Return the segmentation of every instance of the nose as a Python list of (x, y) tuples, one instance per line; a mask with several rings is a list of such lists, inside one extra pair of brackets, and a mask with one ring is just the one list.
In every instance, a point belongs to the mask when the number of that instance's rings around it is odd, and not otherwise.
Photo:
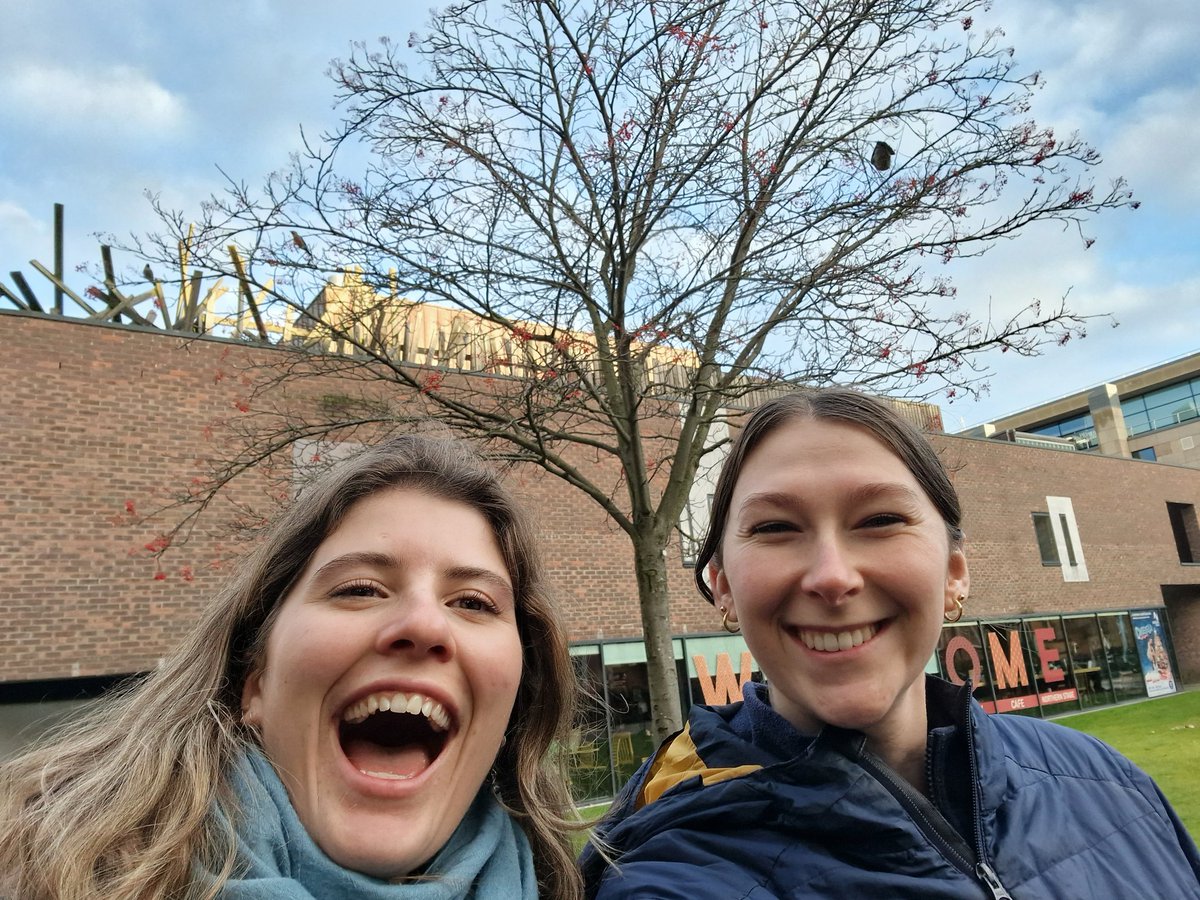
[(839, 604), (847, 601), (859, 592), (863, 584), (862, 576), (843, 543), (836, 535), (816, 537), (809, 549), (808, 558), (800, 582), (801, 589), (807, 594), (818, 598), (829, 604)]
[(439, 661), (448, 661), (454, 655), (454, 640), (448, 611), (437, 595), (423, 591), (411, 591), (396, 597), (395, 602), (387, 607), (376, 640), (376, 651), (384, 655), (403, 653), (432, 656)]

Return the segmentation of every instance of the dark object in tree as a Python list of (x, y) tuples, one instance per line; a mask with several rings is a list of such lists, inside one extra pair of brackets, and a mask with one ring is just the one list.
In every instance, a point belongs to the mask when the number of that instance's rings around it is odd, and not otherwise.
[(887, 143), (883, 141), (876, 142), (870, 161), (876, 170), (880, 171), (884, 171), (890, 168), (894, 153), (893, 148)]
[(146, 280), (153, 283), (155, 281), (155, 277), (152, 269), (150, 265), (146, 264), (142, 272), (143, 275)]

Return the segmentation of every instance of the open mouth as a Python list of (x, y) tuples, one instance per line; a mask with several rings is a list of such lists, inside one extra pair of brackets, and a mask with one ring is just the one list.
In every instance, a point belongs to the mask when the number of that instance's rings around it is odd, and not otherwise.
[(445, 748), (452, 722), (449, 713), (439, 702), (420, 694), (381, 692), (362, 698), (349, 706), (343, 711), (339, 728), (339, 739), (343, 753), (360, 772), (371, 777), (398, 780), (412, 779), (425, 771)]

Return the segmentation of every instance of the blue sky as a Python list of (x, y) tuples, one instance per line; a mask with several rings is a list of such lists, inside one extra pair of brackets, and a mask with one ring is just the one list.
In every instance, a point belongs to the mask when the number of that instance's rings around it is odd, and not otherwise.
[[(192, 210), (223, 183), (219, 168), (254, 184), (299, 145), (300, 126), (315, 135), (336, 121), (326, 69), (355, 39), (371, 41), (384, 34), (401, 39), (427, 19), (418, 2), (255, 0), (176, 4), (137, 0), (4, 0), (5, 52), (0, 58), (0, 277), (17, 268), (47, 294), (29, 259), (52, 262), (52, 203), (66, 204), (66, 265), (99, 261), (95, 232), (147, 231), (156, 223), (143, 192), (159, 192), (169, 206)], [(1200, 5), (1193, 0), (1091, 0), (1003, 0), (984, 18), (1004, 28), (1022, 66), (1043, 71), (1046, 87), (1035, 97), (1034, 116), (1063, 134), (1076, 129), (1105, 156), (1098, 180), (1125, 175), (1143, 206), (1102, 215), (1085, 229), (1097, 244), (1085, 252), (1077, 233), (1043, 225), (954, 270), (962, 303), (1003, 313), (1036, 298), (1050, 304), (1067, 294), (1077, 312), (1113, 313), (1120, 326), (1097, 322), (1087, 338), (1029, 360), (994, 354), (983, 361), (995, 370), (986, 398), (941, 403), (950, 431), (1200, 349), (1200, 69), (1194, 62), (1200, 39)]]

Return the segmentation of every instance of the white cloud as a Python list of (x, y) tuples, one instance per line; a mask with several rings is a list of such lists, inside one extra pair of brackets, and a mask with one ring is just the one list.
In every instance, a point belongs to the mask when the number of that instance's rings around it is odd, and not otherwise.
[(4, 276), (3, 280), (7, 282), (7, 273), (12, 269), (25, 270), (28, 260), (37, 256), (50, 256), (44, 251), (48, 244), (49, 226), (45, 220), (37, 218), (21, 205), (10, 201), (0, 200), (0, 246), (4, 252), (0, 262), (0, 273)]
[(1200, 33), (1200, 18), (1193, 0), (1158, 0), (1151, 4), (1131, 4), (1124, 0), (1099, 0), (1086, 4), (1056, 0), (1011, 0), (994, 14), (1018, 50), (1018, 58), (1029, 67), (1044, 70), (1047, 76), (1046, 102), (1057, 110), (1085, 106), (1118, 107), (1126, 100), (1134, 98), (1148, 85), (1185, 78), (1196, 79), (1191, 61)]
[(0, 108), (17, 121), (72, 134), (81, 139), (129, 140), (153, 138), (155, 134), (179, 129), (186, 123), (187, 111), (183, 100), (137, 69), (124, 65), (115, 65), (93, 71), (76, 70), (54, 65), (11, 64), (0, 77)]
[(1139, 195), (1147, 188), (1152, 189), (1157, 201), (1175, 212), (1192, 213), (1200, 202), (1200, 155), (1195, 151), (1200, 145), (1200, 121), (1188, 111), (1200, 111), (1200, 85), (1164, 89), (1141, 97), (1130, 111), (1125, 127), (1110, 143), (1106, 154), (1116, 168), (1126, 174)]
[(45, 231), (45, 225), (20, 205), (6, 201), (0, 201), (0, 229), (16, 231)]

